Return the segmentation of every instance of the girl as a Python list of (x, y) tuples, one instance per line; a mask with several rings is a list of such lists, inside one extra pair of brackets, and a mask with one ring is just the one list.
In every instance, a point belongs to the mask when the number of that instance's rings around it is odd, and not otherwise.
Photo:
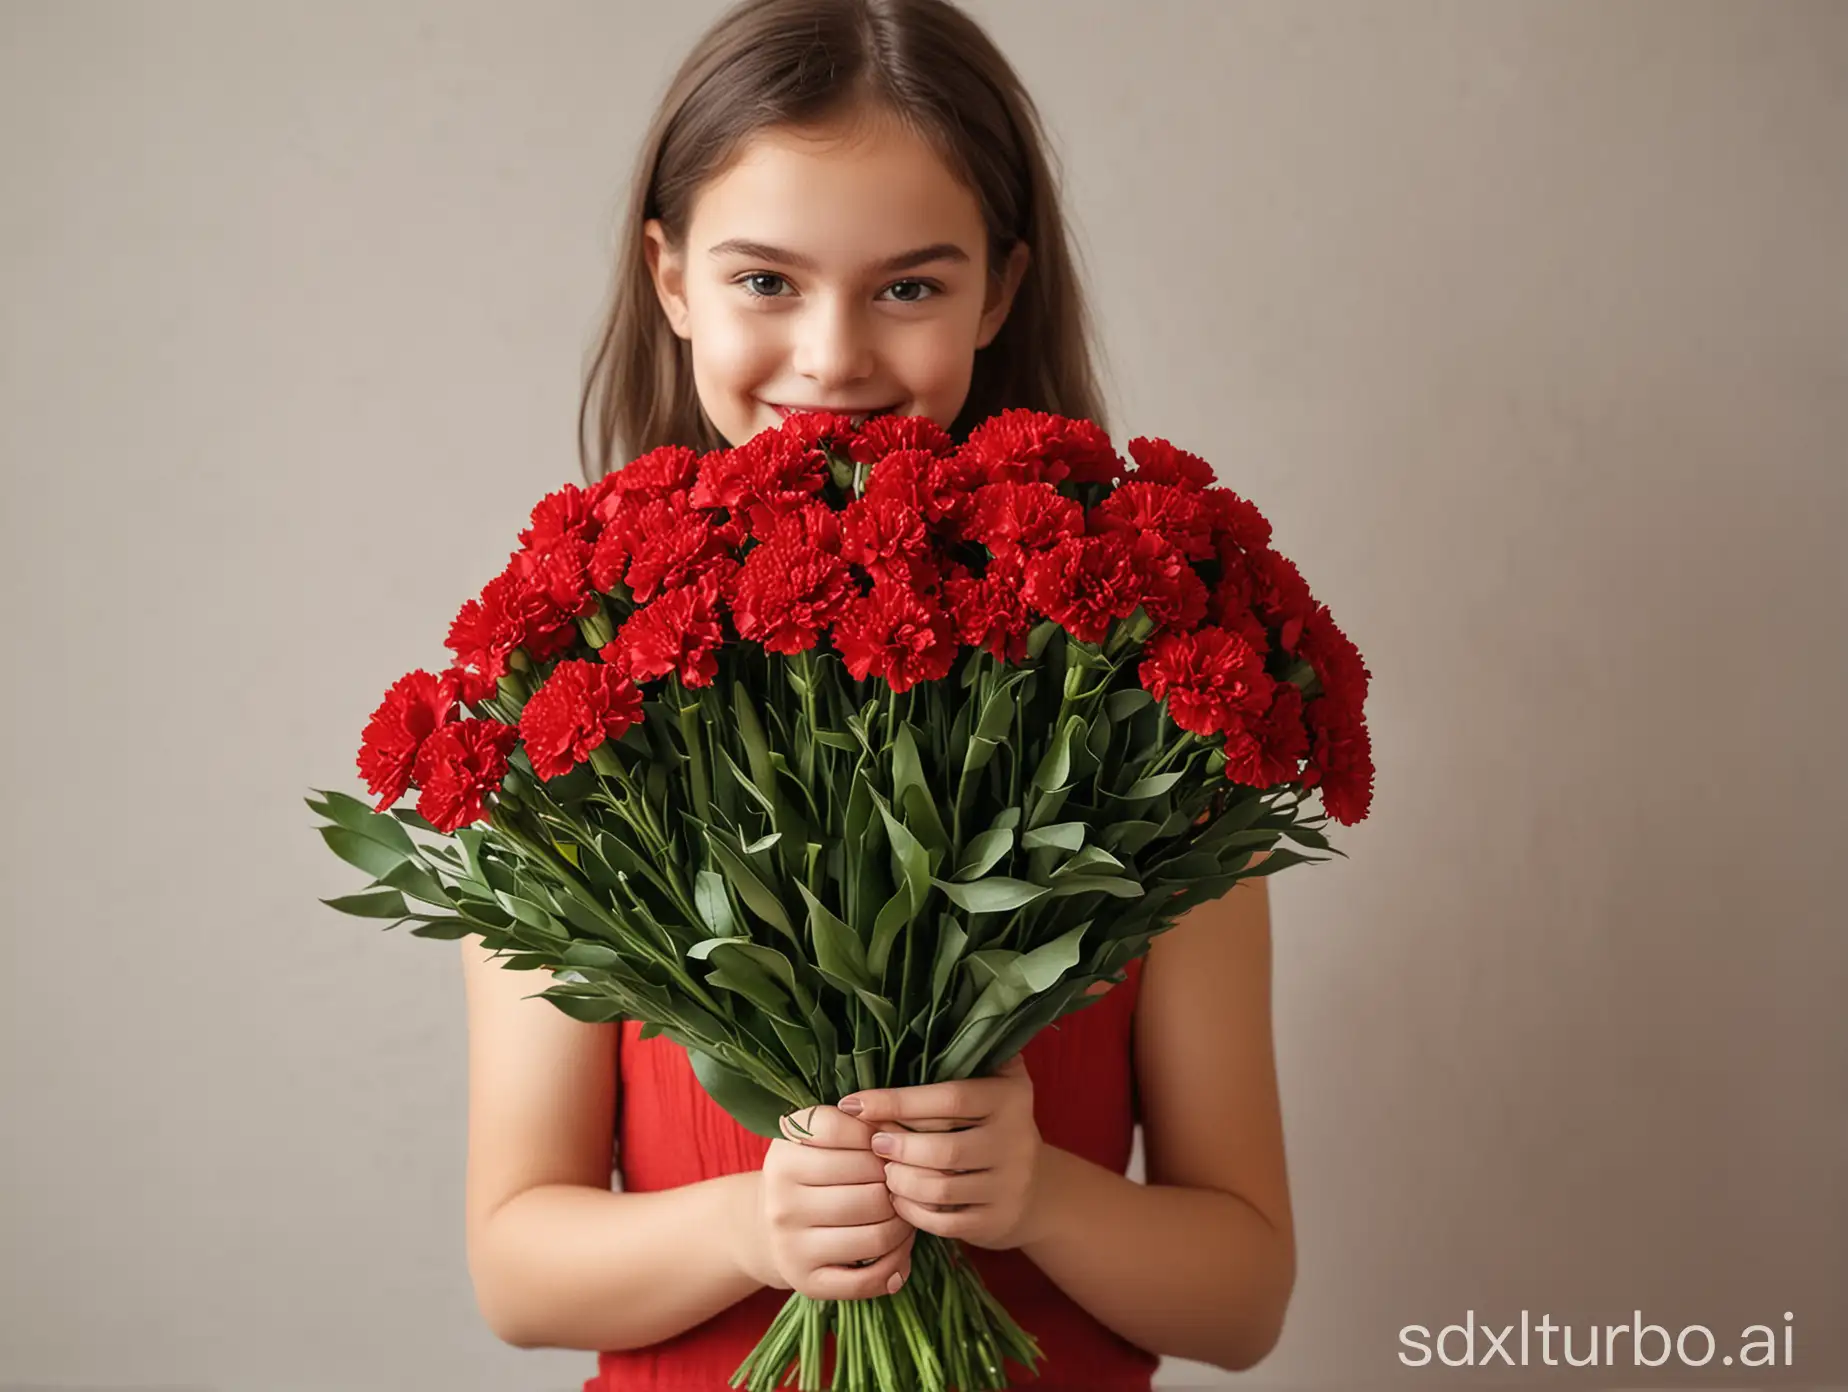
[[(722, 1388), (793, 1289), (821, 1299), (864, 1299), (898, 1288), (918, 1230), (963, 1240), (986, 1283), (1046, 1353), (1036, 1385), (1046, 1391), (1148, 1389), (1161, 1354), (1244, 1370), (1275, 1345), (1294, 1281), (1294, 1242), (1271, 1039), (1267, 882), (1257, 879), (1190, 913), (1097, 1002), (1040, 1035), (992, 1078), (862, 1092), (808, 1112), (772, 1142), (745, 1131), (699, 1089), (684, 1049), (631, 1023), (573, 1022), (470, 940), (463, 943), (469, 1024), (468, 1259), (483, 1318), (509, 1344), (600, 1351), (587, 1392)], [(929, 416), (959, 441), (979, 419), (1012, 406), (1104, 421), (1086, 344), (1087, 321), (1035, 109), (983, 30), (946, 0), (744, 0), (705, 34), (672, 83), (636, 173), (613, 310), (589, 375), (580, 422), (596, 418), (589, 478), (663, 443), (719, 450), (775, 426), (792, 408)], [(1144, 1127), (1147, 1184), (1125, 1178), (1136, 1122)], [(611, 1186), (611, 1134), (618, 1135), (621, 1192)]]

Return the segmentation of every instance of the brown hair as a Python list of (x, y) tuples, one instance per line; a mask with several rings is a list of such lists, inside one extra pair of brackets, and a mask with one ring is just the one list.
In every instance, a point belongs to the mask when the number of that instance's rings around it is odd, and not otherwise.
[(948, 0), (741, 0), (704, 34), (675, 75), (644, 141), (631, 185), (610, 310), (586, 376), (579, 421), (580, 463), (588, 483), (650, 449), (677, 443), (704, 452), (726, 445), (698, 402), (687, 342), (674, 333), (658, 302), (644, 252), (644, 222), (657, 217), (674, 249), (683, 249), (694, 199), (706, 182), (722, 173), (754, 132), (771, 126), (810, 129), (846, 119), (886, 114), (929, 142), (977, 199), (989, 234), (988, 269), (999, 277), (1014, 242), (1025, 239), (1032, 254), (1002, 330), (976, 355), (967, 403), (949, 430), (955, 440), (997, 410), (1019, 407), (1105, 422), (1090, 347), (1090, 321), (1062, 218), (1054, 171), (1036, 110), (1013, 70), (980, 25)]

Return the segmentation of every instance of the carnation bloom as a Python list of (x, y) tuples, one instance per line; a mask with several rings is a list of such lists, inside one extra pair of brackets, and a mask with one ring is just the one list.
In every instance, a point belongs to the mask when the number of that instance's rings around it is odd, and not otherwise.
[(518, 538), (522, 546), (532, 551), (543, 551), (567, 537), (589, 544), (594, 542), (601, 525), (594, 511), (594, 497), (589, 491), (574, 484), (566, 484), (563, 488), (546, 496), (532, 509), (529, 527), (521, 531)]
[(848, 446), (849, 455), (860, 464), (871, 464), (896, 451), (918, 451), (931, 455), (947, 455), (955, 449), (954, 440), (943, 427), (927, 416), (880, 416), (867, 419)]
[(833, 639), (850, 674), (859, 682), (871, 677), (883, 678), (895, 693), (902, 693), (920, 681), (937, 681), (946, 676), (960, 651), (951, 617), (934, 601), (900, 585), (876, 585), (871, 592), (851, 602), (834, 627)]
[(366, 725), (357, 759), (358, 769), (370, 792), (379, 798), (374, 810), (382, 812), (403, 796), (411, 781), (418, 752), (425, 741), (456, 714), (457, 681), (446, 673), (442, 678), (420, 669), (399, 678), (390, 688)]
[(544, 591), (531, 583), (532, 564), (516, 560), (486, 585), (478, 598), (466, 602), (451, 624), (445, 645), (455, 654), (455, 665), (470, 667), (495, 680), (507, 673), (509, 656), (515, 648), (523, 648), (534, 661), (545, 661), (572, 644), (576, 637), (575, 626)]
[(986, 546), (994, 555), (1023, 549), (1036, 552), (1049, 549), (1066, 537), (1081, 537), (1086, 529), (1084, 509), (1077, 501), (1060, 495), (1052, 484), (1000, 482), (984, 485), (975, 492), (971, 518), (962, 530), (966, 538)]
[(1051, 550), (1029, 558), (1025, 570), (1024, 593), (1028, 605), (1060, 624), (1078, 640), (1095, 643), (1103, 640), (1113, 619), (1129, 617), (1141, 601), (1142, 591), (1128, 545), (1119, 534), (1065, 539)]
[(1206, 460), (1174, 446), (1165, 439), (1137, 437), (1127, 441), (1126, 448), (1137, 466), (1130, 477), (1134, 481), (1173, 485), (1197, 490), (1211, 487), (1215, 481), (1214, 469)]
[(725, 637), (720, 619), (719, 586), (715, 577), (706, 576), (689, 585), (671, 590), (636, 612), (620, 629), (615, 643), (625, 657), (628, 674), (636, 681), (652, 680), (673, 671), (688, 688), (709, 686), (719, 671), (716, 651)]
[(1094, 422), (1023, 409), (1008, 409), (991, 416), (971, 430), (961, 454), (980, 465), (988, 481), (1043, 482), (1056, 485), (1068, 479), (1076, 484), (1116, 482), (1124, 476), (1125, 463), (1112, 447), (1108, 434)]
[(682, 493), (692, 484), (703, 459), (692, 449), (682, 445), (666, 445), (645, 453), (626, 465), (606, 475), (590, 491), (590, 501), (597, 518), (604, 520), (627, 499), (645, 499)]
[(508, 760), (520, 733), (513, 727), (497, 721), (470, 718), (446, 724), (424, 742), (416, 760), (415, 779), (421, 791), (417, 810), (437, 831), (446, 834), (486, 817), (486, 795), (498, 791), (507, 773)]
[(803, 435), (785, 430), (768, 430), (728, 452), (708, 457), (702, 463), (690, 500), (698, 508), (725, 508), (745, 521), (751, 535), (761, 540), (769, 536), (779, 515), (820, 493), (828, 479), (827, 460), (821, 451), (807, 443)]
[(1033, 622), (1023, 594), (1024, 562), (1017, 556), (996, 558), (982, 577), (957, 577), (945, 581), (944, 591), (961, 643), (984, 649), (1001, 662), (1024, 663), (1028, 657), (1027, 638)]
[(1299, 688), (1288, 682), (1277, 682), (1270, 706), (1261, 716), (1244, 715), (1241, 725), (1227, 732), (1223, 752), (1226, 758), (1225, 777), (1246, 786), (1264, 789), (1299, 778), (1302, 760), (1309, 751), (1309, 737), (1303, 719), (1303, 699)]
[(523, 707), (518, 730), (535, 773), (542, 779), (559, 778), (586, 760), (607, 739), (617, 739), (642, 716), (641, 696), (635, 684), (605, 663), (571, 659), (559, 663)]
[(814, 546), (780, 543), (756, 546), (747, 557), (734, 582), (731, 602), (739, 636), (762, 644), (768, 651), (789, 655), (811, 649), (856, 591), (848, 564)]
[(878, 583), (894, 583), (905, 586), (935, 584), (936, 576), (931, 541), (922, 513), (909, 504), (889, 496), (856, 500), (840, 513), (840, 556), (863, 569)]
[(1214, 558), (1213, 515), (1202, 503), (1200, 494), (1172, 485), (1132, 481), (1117, 488), (1091, 511), (1092, 531), (1122, 530), (1133, 536), (1152, 531), (1174, 544), (1190, 562)]
[(1304, 715), (1312, 743), (1309, 761), (1302, 780), (1305, 787), (1320, 787), (1323, 803), (1331, 819), (1349, 826), (1363, 819), (1369, 811), (1375, 771), (1371, 756), (1370, 736), (1358, 710), (1327, 698), (1309, 702)]
[(1240, 636), (1211, 626), (1186, 634), (1160, 634), (1148, 641), (1139, 671), (1142, 684), (1157, 700), (1165, 700), (1176, 726), (1204, 737), (1239, 730), (1247, 716), (1261, 716), (1271, 704), (1276, 681), (1263, 671), (1262, 654)]

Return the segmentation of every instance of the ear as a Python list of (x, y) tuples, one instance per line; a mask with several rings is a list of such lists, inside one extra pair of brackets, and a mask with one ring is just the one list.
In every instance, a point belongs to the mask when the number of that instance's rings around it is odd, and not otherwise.
[(985, 348), (999, 332), (1006, 319), (1030, 261), (1031, 253), (1027, 243), (1023, 240), (1015, 242), (999, 277), (990, 277), (989, 288), (979, 329), (977, 347)]
[(688, 317), (685, 288), (685, 267), (684, 254), (676, 251), (670, 246), (664, 229), (659, 219), (649, 219), (644, 225), (645, 255), (658, 299), (675, 334), (682, 339), (689, 338)]

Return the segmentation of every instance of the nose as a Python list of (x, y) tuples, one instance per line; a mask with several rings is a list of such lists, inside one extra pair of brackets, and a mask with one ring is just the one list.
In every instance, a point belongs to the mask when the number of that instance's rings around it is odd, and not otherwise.
[(798, 328), (792, 368), (817, 386), (819, 394), (830, 393), (866, 380), (873, 374), (877, 357), (875, 332), (848, 296), (818, 298)]

